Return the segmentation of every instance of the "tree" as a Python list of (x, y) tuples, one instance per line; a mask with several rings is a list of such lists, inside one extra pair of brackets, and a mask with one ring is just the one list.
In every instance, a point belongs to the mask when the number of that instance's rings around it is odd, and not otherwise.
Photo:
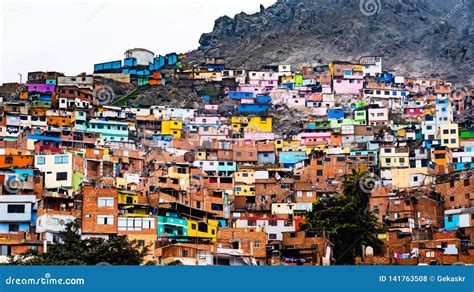
[(355, 198), (361, 208), (367, 208), (369, 200), (369, 196), (371, 192), (374, 187), (377, 176), (370, 172), (366, 170), (360, 170), (352, 169), (352, 173), (350, 175), (346, 175), (343, 184), (343, 194), (347, 196), (351, 196)]
[(361, 208), (360, 203), (355, 197), (347, 196), (333, 197), (313, 203), (313, 210), (307, 215), (303, 228), (310, 228), (318, 230), (324, 230), (334, 245), (334, 254), (335, 264), (353, 264), (356, 256), (362, 255), (362, 246), (372, 246), (375, 252), (380, 252), (383, 243), (377, 238), (377, 234), (384, 232), (384, 229), (378, 226), (376, 217), (366, 208)]
[(100, 264), (123, 265), (141, 265), (148, 251), (148, 247), (140, 247), (136, 240), (130, 241), (124, 236), (110, 236), (107, 241), (101, 238), (95, 239), (82, 239), (78, 232), (79, 226), (75, 223), (71, 223), (66, 226), (65, 231), (59, 233), (62, 243), (48, 246), (48, 251), (44, 253), (28, 252), (17, 258), (11, 257), (9, 261), (10, 265), (95, 265)]

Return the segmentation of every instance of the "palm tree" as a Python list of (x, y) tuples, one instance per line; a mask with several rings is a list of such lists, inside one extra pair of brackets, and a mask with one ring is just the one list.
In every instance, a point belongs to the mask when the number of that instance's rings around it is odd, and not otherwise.
[(364, 209), (368, 207), (369, 197), (371, 192), (374, 188), (377, 177), (376, 175), (366, 170), (352, 169), (352, 173), (349, 175), (345, 175), (345, 179), (343, 182), (343, 194), (347, 196), (351, 196), (355, 198), (358, 202), (360, 207), (364, 208)]

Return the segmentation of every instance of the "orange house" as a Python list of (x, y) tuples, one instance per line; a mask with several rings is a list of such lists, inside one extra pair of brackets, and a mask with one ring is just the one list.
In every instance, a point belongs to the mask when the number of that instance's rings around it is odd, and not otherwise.
[(65, 117), (49, 116), (51, 117), (47, 117), (47, 124), (50, 126), (62, 126), (67, 127), (71, 126), (71, 121), (72, 121), (70, 117)]
[(17, 168), (21, 168), (31, 166), (33, 166), (34, 162), (34, 157), (30, 155), (0, 155), (0, 168), (10, 168), (14, 167)]
[(330, 137), (331, 145), (332, 145), (336, 147), (340, 147), (342, 144), (342, 135), (335, 133), (333, 133)]
[(30, 111), (30, 115), (32, 116), (43, 117), (46, 115), (46, 109), (42, 108), (32, 108)]

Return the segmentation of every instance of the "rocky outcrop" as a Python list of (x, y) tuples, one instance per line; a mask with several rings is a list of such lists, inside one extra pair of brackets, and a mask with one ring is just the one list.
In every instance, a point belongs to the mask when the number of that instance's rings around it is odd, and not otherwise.
[(251, 69), (257, 69), (264, 64), (284, 63), (296, 65), (308, 62), (315, 63), (322, 63), (334, 60), (356, 60), (363, 55), (382, 55), (384, 59), (384, 67), (405, 74), (424, 76), (441, 76), (463, 82), (473, 82), (472, 14), (474, 2), (469, 0), (280, 0), (275, 4), (252, 15), (241, 13), (232, 18), (224, 16), (216, 20), (213, 31), (202, 35), (199, 42), (201, 46), (189, 56), (195, 63), (207, 56), (225, 56), (227, 66)]

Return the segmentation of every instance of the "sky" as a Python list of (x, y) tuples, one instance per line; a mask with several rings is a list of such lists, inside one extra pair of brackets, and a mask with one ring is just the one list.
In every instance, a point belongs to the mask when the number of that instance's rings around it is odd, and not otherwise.
[(260, 3), (267, 7), (277, 0), (117, 0), (46, 1), (42, 0), (0, 0), (1, 5), (0, 24), (0, 83), (9, 82), (18, 82), (22, 73), (22, 82), (26, 80), (27, 72), (36, 71), (58, 71), (70, 75), (76, 75), (83, 72), (92, 73), (94, 63), (123, 59), (123, 53), (130, 48), (140, 47), (148, 49), (157, 54), (165, 54), (171, 52), (185, 52), (197, 48), (199, 37), (203, 33), (212, 31), (215, 19), (224, 15), (232, 16), (243, 11), (250, 14), (259, 11)]

